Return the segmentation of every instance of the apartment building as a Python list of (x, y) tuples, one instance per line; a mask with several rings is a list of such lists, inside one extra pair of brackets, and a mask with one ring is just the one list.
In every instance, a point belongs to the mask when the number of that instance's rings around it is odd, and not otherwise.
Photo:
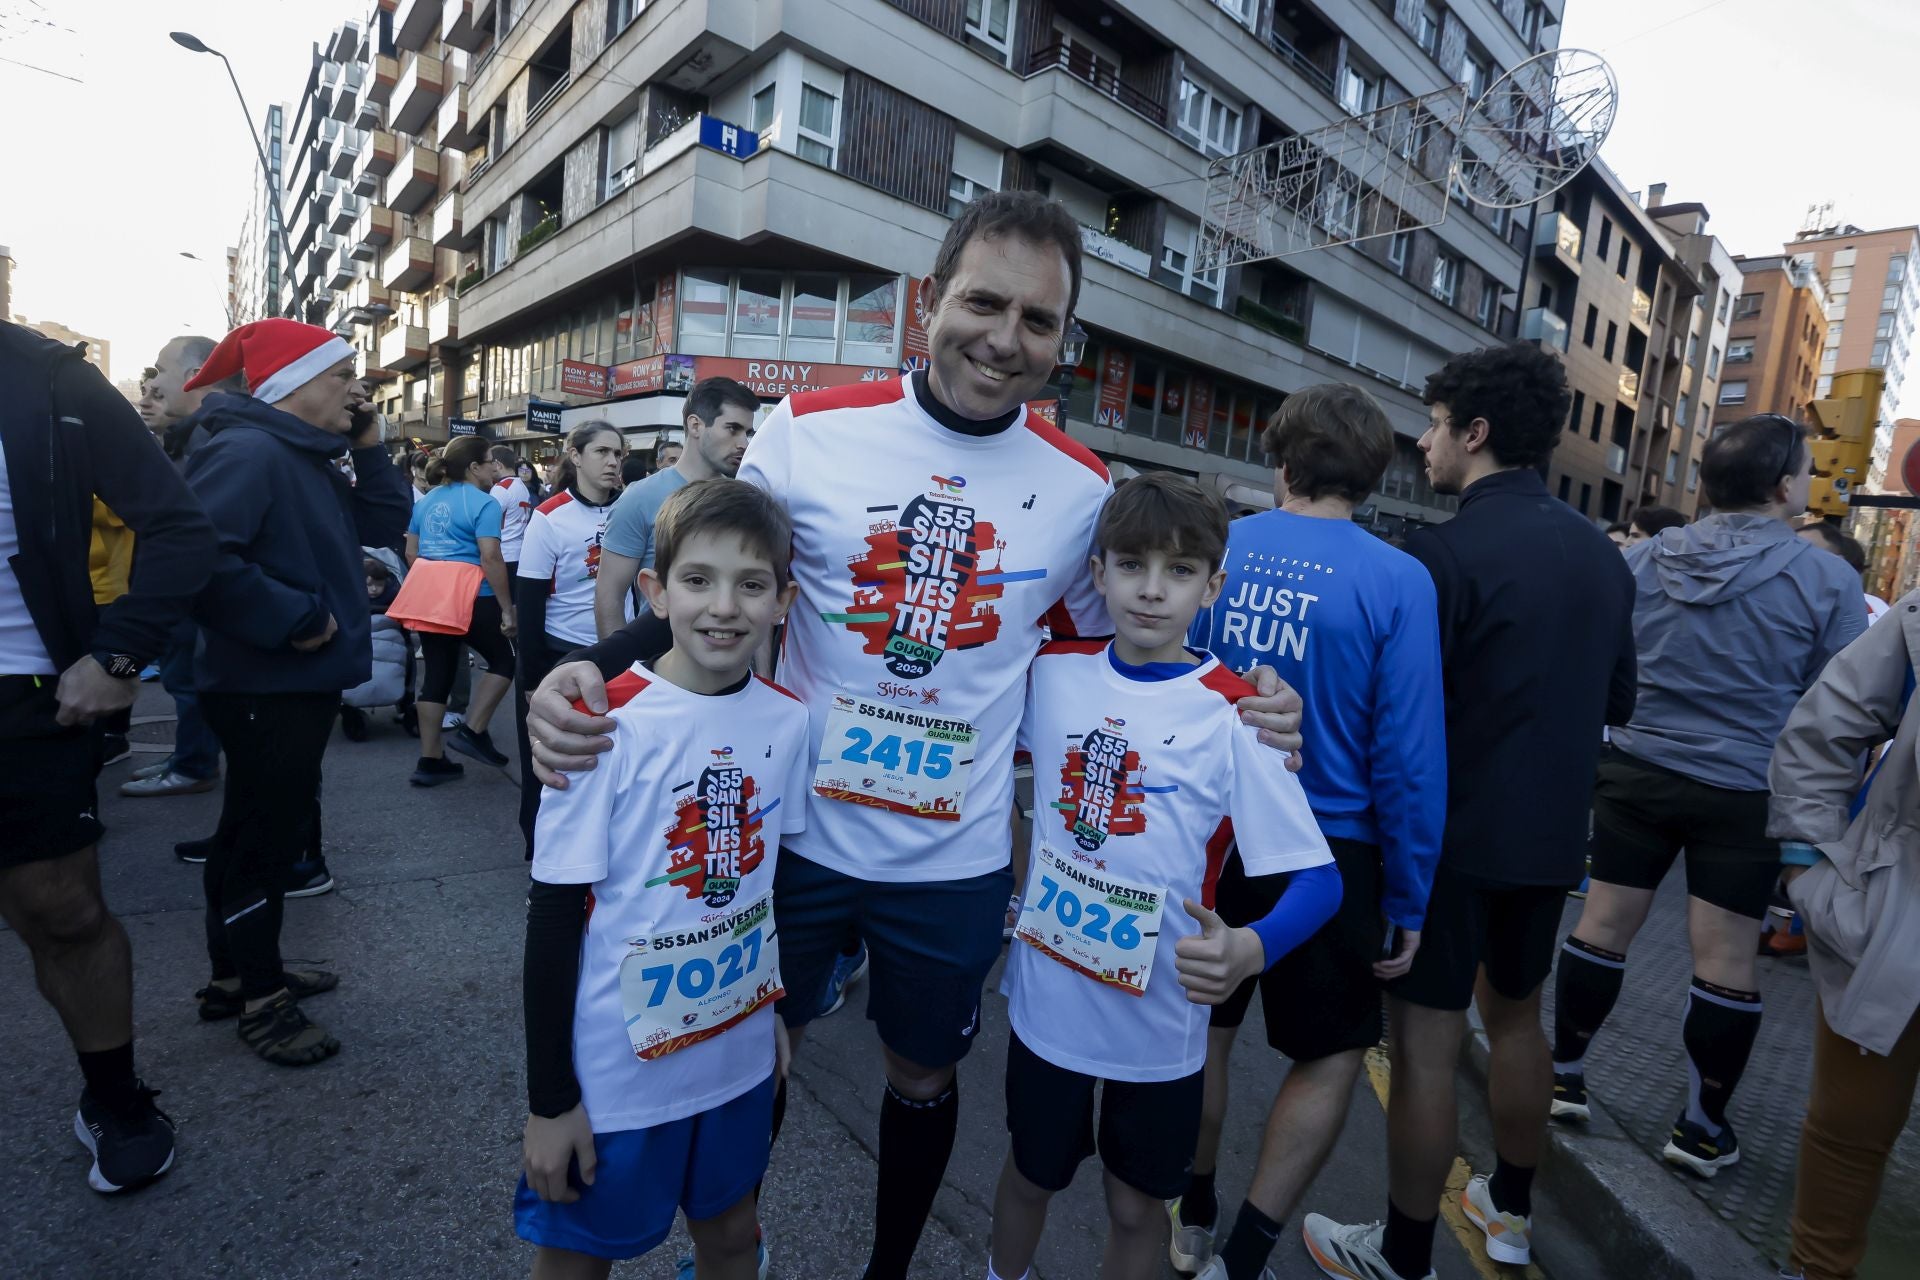
[(1831, 301), (1814, 266), (1802, 258), (1777, 255), (1757, 258), (1737, 257), (1741, 279), (1729, 331), (1726, 365), (1718, 401), (1723, 419), (1767, 412), (1783, 414), (1804, 422), (1812, 422), (1811, 402), (1816, 399), (1822, 353), (1831, 331), (1829, 324)]
[(233, 326), (268, 317), (286, 314), (284, 255), (286, 244), (280, 223), (284, 184), (283, 154), (286, 108), (281, 103), (268, 106), (261, 140), (269, 171), (247, 210), (235, 245), (229, 247), (228, 321)]
[(1680, 375), (1673, 408), (1673, 429), (1663, 476), (1662, 502), (1692, 518), (1700, 506), (1699, 470), (1705, 445), (1716, 425), (1719, 388), (1725, 374), (1731, 315), (1742, 277), (1738, 264), (1722, 242), (1707, 230), (1710, 214), (1703, 204), (1666, 201), (1666, 183), (1650, 185), (1647, 196), (1648, 215), (1666, 234), (1684, 268), (1700, 286), (1691, 301), (1692, 313), (1683, 324), (1676, 314), (1675, 325), (1686, 330)]
[(12, 314), (12, 274), (14, 263), (10, 249), (4, 245), (0, 245), (0, 320), (8, 319)]
[(69, 347), (84, 344), (88, 361), (93, 364), (111, 381), (111, 344), (109, 340), (86, 335), (60, 322), (47, 320), (32, 320), (20, 315), (14, 315), (12, 321)]
[(1920, 309), (1920, 285), (1912, 268), (1920, 265), (1920, 228), (1906, 226), (1870, 231), (1847, 224), (1801, 231), (1782, 251), (1806, 262), (1820, 275), (1827, 292), (1829, 325), (1819, 367), (1816, 397), (1826, 396), (1831, 376), (1838, 371), (1869, 367), (1885, 369), (1885, 384), (1868, 482), (1875, 486), (1884, 478), (1891, 459), (1893, 426), (1911, 356), (1916, 311)]
[(1681, 506), (1687, 491), (1679, 460), (1690, 454), (1689, 429), (1678, 425), (1679, 397), (1691, 388), (1688, 342), (1700, 332), (1699, 309), (1691, 305), (1702, 289), (1661, 228), (1609, 168), (1597, 160), (1544, 206), (1534, 231), (1521, 335), (1562, 353), (1573, 394), (1572, 410), (1547, 474), (1551, 491), (1596, 522), (1625, 521), (1642, 505)]
[[(1445, 517), (1452, 503), (1428, 490), (1413, 442), (1426, 425), (1419, 388), (1448, 355), (1510, 335), (1532, 218), (1453, 203), (1440, 227), (1209, 273), (1194, 261), (1211, 160), (1458, 82), (1477, 91), (1557, 37), (1558, 0), (1323, 0), (1269, 6), (1253, 0), (849, 0), (833, 6), (701, 0), (404, 0), (329, 39), (294, 123), (296, 205), (290, 205), (297, 289), (308, 310), (354, 333), (407, 434), (436, 440), (452, 418), (534, 453), (552, 452), (556, 430), (589, 416), (614, 420), (638, 446), (678, 423), (683, 386), (713, 371), (744, 378), (770, 402), (791, 389), (900, 375), (925, 360), (925, 331), (913, 297), (951, 218), (977, 192), (1016, 187), (1050, 192), (1081, 219), (1088, 266), (1078, 318), (1089, 338), (1065, 388), (1066, 428), (1120, 470), (1164, 467), (1202, 477), (1243, 506), (1271, 503), (1259, 429), (1287, 391), (1325, 380), (1355, 381), (1382, 400), (1404, 439), (1369, 514), (1380, 528)], [(1433, 145), (1414, 162), (1441, 173), (1445, 148)]]

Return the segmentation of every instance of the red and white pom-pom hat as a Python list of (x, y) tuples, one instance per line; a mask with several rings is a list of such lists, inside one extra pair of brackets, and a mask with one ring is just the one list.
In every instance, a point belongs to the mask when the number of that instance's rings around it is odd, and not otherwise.
[(270, 318), (237, 327), (217, 344), (198, 373), (184, 386), (186, 391), (212, 385), (243, 372), (253, 397), (267, 404), (278, 402), (355, 353), (353, 346), (330, 330), (287, 319)]

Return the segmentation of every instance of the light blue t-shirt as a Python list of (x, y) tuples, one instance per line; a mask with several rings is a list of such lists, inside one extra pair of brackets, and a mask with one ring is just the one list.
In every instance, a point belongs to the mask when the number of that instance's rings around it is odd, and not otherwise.
[[(602, 546), (605, 551), (637, 560), (640, 568), (650, 568), (654, 565), (655, 551), (654, 527), (659, 510), (673, 494), (686, 486), (688, 481), (676, 467), (669, 467), (627, 488), (614, 504), (602, 537)], [(639, 602), (640, 612), (647, 612), (644, 597)]]
[[(408, 531), (418, 538), (419, 556), (424, 559), (480, 564), (478, 539), (483, 537), (499, 539), (502, 531), (502, 507), (487, 493), (467, 483), (452, 483), (432, 490), (414, 505)], [(483, 580), (479, 596), (493, 595), (492, 587)]]

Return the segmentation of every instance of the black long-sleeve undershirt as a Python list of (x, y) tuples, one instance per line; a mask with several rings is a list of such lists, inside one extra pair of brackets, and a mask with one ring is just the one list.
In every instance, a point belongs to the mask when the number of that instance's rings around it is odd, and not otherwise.
[(547, 1118), (559, 1117), (580, 1103), (581, 1095), (573, 1064), (572, 1043), (582, 940), (586, 928), (589, 885), (530, 882), (523, 973), (523, 1014), (525, 1027), (528, 1103), (530, 1113)]

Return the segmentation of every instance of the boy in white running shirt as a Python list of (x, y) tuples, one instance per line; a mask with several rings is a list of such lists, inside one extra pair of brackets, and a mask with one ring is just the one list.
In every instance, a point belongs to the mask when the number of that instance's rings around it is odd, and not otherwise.
[(599, 768), (542, 797), (530, 893), (524, 983), (530, 1108), (515, 1215), (518, 1234), (537, 1245), (535, 1280), (601, 1280), (615, 1261), (657, 1248), (684, 1210), (702, 1280), (752, 1280), (760, 1270), (755, 1187), (767, 1168), (777, 1079), (786, 1066), (786, 1035), (772, 1007), (782, 993), (772, 895), (780, 839), (804, 827), (809, 765), (807, 712), (791, 694), (751, 675), (751, 658), (794, 600), (787, 563), (791, 529), (777, 505), (760, 490), (736, 480), (713, 480), (686, 487), (660, 510), (655, 564), (640, 579), (656, 614), (670, 621), (674, 646), (648, 669), (640, 665), (607, 685), (612, 716), (626, 729)]
[[(996, 1195), (988, 1280), (1022, 1280), (1030, 1271), (1051, 1196), (1068, 1186), (1079, 1163), (1097, 1150), (1103, 1160), (1109, 1221), (1102, 1280), (1159, 1276), (1167, 1229), (1161, 1203), (1185, 1188), (1199, 1125), (1209, 1007), (1270, 966), (1331, 917), (1341, 897), (1340, 878), (1299, 783), (1234, 712), (1249, 686), (1214, 659), (1185, 647), (1186, 627), (1220, 590), (1228, 518), (1218, 497), (1183, 478), (1153, 472), (1122, 485), (1100, 515), (1092, 574), (1116, 627), (1113, 641), (1065, 640), (1045, 646), (1032, 666), (1020, 744), (1033, 759), (1037, 806), (1023, 908), (1004, 974), (1013, 1028), (1005, 1083), (1011, 1148)], [(1272, 913), (1247, 928), (1228, 928), (1211, 909), (1214, 885), (1237, 829), (1241, 857), (1253, 875), (1287, 875), (1286, 891)]]

